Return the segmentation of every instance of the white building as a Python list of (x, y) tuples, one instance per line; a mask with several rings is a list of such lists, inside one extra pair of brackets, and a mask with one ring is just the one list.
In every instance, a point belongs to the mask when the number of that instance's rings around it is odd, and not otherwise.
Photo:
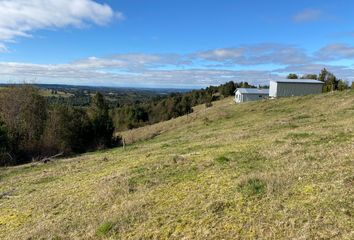
[(238, 103), (246, 102), (251, 101), (255, 101), (265, 99), (269, 97), (269, 90), (267, 89), (249, 88), (237, 88), (235, 92), (235, 102)]
[(274, 98), (278, 97), (299, 96), (313, 94), (317, 94), (322, 93), (323, 82), (317, 80), (305, 79), (295, 79), (293, 80), (289, 79), (286, 79), (282, 80), (271, 80), (270, 82), (269, 97)]

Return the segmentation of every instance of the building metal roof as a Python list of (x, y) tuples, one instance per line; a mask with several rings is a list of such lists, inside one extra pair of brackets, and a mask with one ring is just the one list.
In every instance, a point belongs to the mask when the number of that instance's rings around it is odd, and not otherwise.
[(236, 91), (238, 91), (242, 94), (256, 94), (265, 95), (269, 95), (269, 89), (265, 89), (251, 88), (237, 88)]
[(279, 83), (294, 83), (311, 84), (324, 84), (324, 82), (316, 80), (310, 79), (283, 79), (279, 80), (271, 80), (271, 81)]

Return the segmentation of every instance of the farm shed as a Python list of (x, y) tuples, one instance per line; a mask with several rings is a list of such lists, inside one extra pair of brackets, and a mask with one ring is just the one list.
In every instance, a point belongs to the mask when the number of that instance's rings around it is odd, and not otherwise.
[(269, 97), (269, 90), (267, 89), (249, 88), (237, 88), (235, 92), (235, 101), (236, 103), (240, 103), (244, 102), (261, 100)]
[(269, 97), (275, 98), (277, 97), (298, 96), (313, 94), (318, 94), (322, 92), (323, 82), (317, 80), (305, 79), (295, 79), (293, 80), (287, 79), (283, 80), (271, 80), (270, 82)]

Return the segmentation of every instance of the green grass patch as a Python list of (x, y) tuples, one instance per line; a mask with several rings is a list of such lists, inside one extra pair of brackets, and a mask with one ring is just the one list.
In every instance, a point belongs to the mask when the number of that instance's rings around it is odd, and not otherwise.
[(287, 134), (287, 138), (292, 139), (298, 140), (302, 139), (306, 139), (312, 136), (313, 134), (305, 132), (291, 132), (293, 133), (289, 133)]
[(224, 156), (220, 156), (216, 158), (215, 157), (215, 161), (220, 164), (225, 164), (230, 162), (230, 159), (228, 157)]
[[(247, 149), (249, 150), (245, 150), (237, 152), (229, 152), (214, 159), (215, 162), (219, 165), (223, 166), (223, 168), (227, 168), (244, 172), (248, 172), (256, 170), (262, 170), (266, 166), (267, 160), (258, 150), (252, 149)], [(272, 166), (268, 164), (268, 168)]]
[(109, 222), (105, 222), (100, 225), (96, 231), (96, 235), (102, 237), (107, 236), (108, 234), (112, 229), (114, 225), (112, 222), (108, 221)]
[(261, 196), (265, 194), (267, 190), (267, 184), (262, 180), (258, 178), (252, 178), (241, 182), (238, 187), (241, 192), (241, 193), (247, 197), (253, 197), (257, 196), (257, 197)]

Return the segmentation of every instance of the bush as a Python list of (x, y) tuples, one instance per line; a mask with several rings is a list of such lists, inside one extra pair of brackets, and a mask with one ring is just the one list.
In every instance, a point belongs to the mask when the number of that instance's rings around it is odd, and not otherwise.
[(44, 130), (47, 117), (47, 107), (45, 99), (39, 94), (38, 90), (30, 86), (25, 85), (20, 87), (13, 87), (2, 90), (0, 96), (0, 115), (7, 128), (7, 135), (10, 140), (10, 148), (12, 153), (15, 157), (17, 163), (28, 162), (35, 155), (39, 155), (41, 150), (41, 138)]
[(46, 151), (46, 154), (54, 154), (60, 152), (67, 153), (81, 153), (94, 148), (94, 134), (91, 122), (87, 114), (84, 110), (76, 108), (70, 107), (58, 106), (53, 108), (50, 112), (50, 116), (47, 123), (46, 130), (44, 136), (44, 143)]
[(2, 165), (26, 163), (34, 159), (39, 159), (60, 153), (66, 154), (81, 153), (91, 150), (115, 146), (121, 143), (121, 137), (113, 137), (114, 130), (113, 123), (108, 111), (108, 106), (103, 96), (99, 94), (96, 95), (90, 108), (89, 109), (66, 106), (56, 106), (48, 107), (45, 98), (41, 96), (39, 90), (30, 86), (25, 85), (18, 87), (10, 87), (5, 89), (0, 92), (0, 118), (4, 121), (0, 123), (0, 158)]

